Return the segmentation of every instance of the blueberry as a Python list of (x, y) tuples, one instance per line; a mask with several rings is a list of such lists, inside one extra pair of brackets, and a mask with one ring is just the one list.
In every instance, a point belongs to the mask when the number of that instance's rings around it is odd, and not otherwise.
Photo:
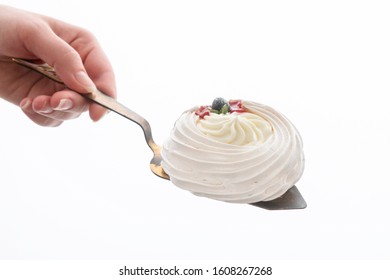
[(217, 99), (216, 97), (212, 103), (212, 109), (215, 110), (220, 111), (226, 105), (229, 107), (230, 107), (228, 101), (223, 98), (219, 97), (217, 97)]

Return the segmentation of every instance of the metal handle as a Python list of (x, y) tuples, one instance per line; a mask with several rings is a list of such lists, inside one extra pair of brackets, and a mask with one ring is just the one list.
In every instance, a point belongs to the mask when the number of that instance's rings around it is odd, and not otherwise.
[[(140, 126), (143, 130), (146, 142), (153, 152), (159, 152), (160, 147), (156, 145), (152, 137), (151, 129), (150, 125), (146, 119), (141, 116), (120, 103), (113, 98), (96, 89), (94, 92), (83, 94), (85, 93), (79, 93), (84, 97), (114, 112), (134, 122)], [(53, 67), (47, 64), (37, 64), (21, 59), (16, 58), (12, 58), (13, 62), (37, 72), (58, 83), (65, 84), (56, 73)]]

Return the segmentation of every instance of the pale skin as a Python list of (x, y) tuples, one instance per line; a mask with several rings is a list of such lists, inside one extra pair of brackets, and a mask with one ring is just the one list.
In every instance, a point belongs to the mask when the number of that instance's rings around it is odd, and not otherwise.
[[(94, 121), (100, 120), (106, 113), (106, 109), (85, 99), (81, 94), (91, 92), (96, 87), (108, 95), (116, 98), (115, 78), (110, 62), (95, 37), (87, 30), (46, 16), (32, 13), (6, 6), (0, 5), (0, 97), (20, 107), (25, 114), (34, 122), (43, 126), (58, 126), (65, 121), (76, 118), (84, 112), (89, 111), (90, 118)], [(66, 86), (54, 82), (32, 71), (15, 64), (9, 59), (13, 57), (40, 62), (45, 62), (54, 67), (57, 74), (64, 82)]]

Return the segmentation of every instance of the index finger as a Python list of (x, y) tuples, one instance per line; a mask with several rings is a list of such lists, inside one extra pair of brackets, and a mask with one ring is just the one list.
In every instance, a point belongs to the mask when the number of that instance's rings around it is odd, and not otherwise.
[[(117, 96), (116, 89), (115, 76), (110, 62), (99, 43), (93, 34), (86, 30), (66, 23), (55, 20), (48, 20), (51, 27), (58, 37), (62, 38), (66, 42), (79, 54), (88, 75), (99, 89), (106, 94), (114, 98)], [(90, 105), (89, 113), (92, 120), (96, 121), (103, 117), (106, 112), (106, 109), (94, 103)], [(69, 29), (73, 29), (74, 32), (69, 32)]]
[[(111, 97), (116, 98), (116, 91), (115, 76), (110, 61), (95, 36), (89, 31), (79, 27), (74, 26), (70, 24), (56, 20), (49, 20), (49, 24), (55, 33), (66, 42), (75, 50), (77, 51), (89, 76), (94, 82), (99, 89)], [(69, 32), (69, 29), (73, 29), (74, 32)]]

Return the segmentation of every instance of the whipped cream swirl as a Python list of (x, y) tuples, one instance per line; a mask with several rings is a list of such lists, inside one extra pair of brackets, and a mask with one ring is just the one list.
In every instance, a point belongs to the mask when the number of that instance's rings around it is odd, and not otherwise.
[(198, 128), (202, 133), (215, 140), (223, 143), (242, 146), (249, 145), (258, 145), (264, 143), (272, 134), (272, 127), (270, 123), (258, 115), (250, 113), (237, 113), (235, 112), (231, 114), (220, 114), (212, 113), (203, 119), (195, 120)]
[(197, 195), (223, 201), (239, 203), (251, 203), (270, 200), (280, 197), (300, 179), (304, 168), (304, 158), (301, 137), (292, 123), (284, 116), (272, 108), (255, 102), (243, 101), (242, 103), (247, 112), (243, 113), (219, 114), (212, 113), (202, 119), (195, 115), (196, 108), (187, 111), (177, 120), (169, 138), (164, 144), (162, 149), (163, 167), (173, 184)]

